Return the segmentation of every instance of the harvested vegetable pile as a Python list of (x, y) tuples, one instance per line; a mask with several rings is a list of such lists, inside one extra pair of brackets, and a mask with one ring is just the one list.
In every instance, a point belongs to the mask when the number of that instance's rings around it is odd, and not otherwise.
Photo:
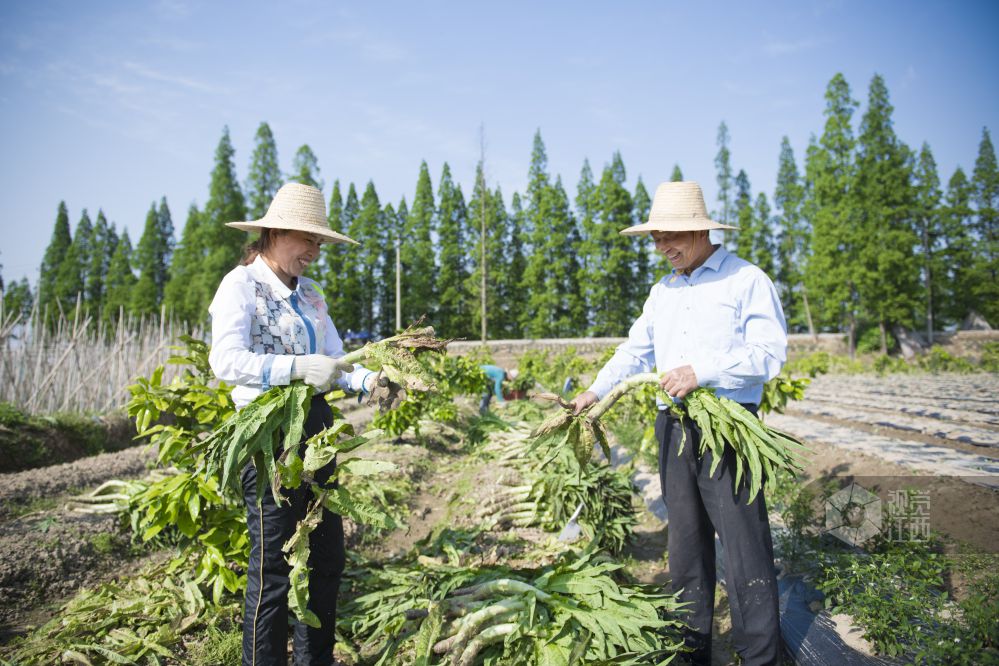
[[(711, 475), (720, 463), (726, 446), (734, 451), (736, 466), (735, 486), (737, 490), (745, 475), (749, 488), (748, 502), (755, 500), (763, 485), (775, 482), (777, 470), (786, 470), (796, 474), (802, 470), (801, 456), (806, 447), (789, 435), (767, 426), (736, 402), (717, 395), (709, 388), (699, 388), (686, 395), (681, 406), (664, 392), (658, 390), (659, 396), (679, 419), (692, 418), (701, 431), (698, 455), (702, 456), (709, 450), (712, 454)], [(536, 446), (544, 448), (553, 458), (562, 449), (570, 449), (582, 464), (591, 456), (594, 445), (599, 444), (608, 456), (606, 438), (600, 418), (627, 392), (644, 385), (658, 386), (661, 377), (655, 373), (644, 373), (629, 378), (622, 382), (600, 401), (578, 416), (566, 411), (552, 416), (535, 430)]]

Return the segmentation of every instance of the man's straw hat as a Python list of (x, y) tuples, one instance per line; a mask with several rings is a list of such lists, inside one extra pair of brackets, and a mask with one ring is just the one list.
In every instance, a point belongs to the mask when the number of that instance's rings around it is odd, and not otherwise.
[(647, 222), (629, 227), (619, 232), (624, 235), (638, 235), (655, 231), (673, 231), (677, 232), (718, 229), (737, 229), (737, 227), (718, 223), (709, 218), (700, 186), (695, 181), (664, 182), (657, 187)]
[(265, 216), (258, 220), (243, 222), (228, 222), (227, 226), (247, 231), (259, 231), (266, 228), (301, 231), (318, 235), (322, 237), (323, 242), (360, 244), (352, 239), (331, 229), (326, 214), (326, 207), (321, 191), (314, 187), (292, 182), (282, 186), (274, 197)]

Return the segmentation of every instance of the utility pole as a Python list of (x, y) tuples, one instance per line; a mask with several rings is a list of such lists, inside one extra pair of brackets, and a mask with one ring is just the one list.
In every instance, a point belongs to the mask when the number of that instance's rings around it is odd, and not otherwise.
[(402, 330), (401, 315), (401, 239), (397, 239), (395, 245), (395, 326), (397, 331)]
[(481, 340), (484, 344), (487, 340), (487, 274), (486, 251), (487, 236), (486, 213), (487, 208), (486, 203), (487, 194), (485, 179), (485, 150), (484, 125), (480, 123), (480, 185), (480, 234), (481, 256), (481, 282), (480, 286), (481, 304)]

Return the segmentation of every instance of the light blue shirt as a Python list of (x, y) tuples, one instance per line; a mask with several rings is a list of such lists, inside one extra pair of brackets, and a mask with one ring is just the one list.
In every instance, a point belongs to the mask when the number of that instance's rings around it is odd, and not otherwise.
[(718, 395), (743, 403), (759, 403), (764, 383), (777, 375), (786, 359), (786, 324), (776, 289), (766, 274), (757, 267), (718, 246), (711, 256), (688, 276), (675, 271), (654, 285), (639, 317), (631, 327), (627, 341), (619, 346), (614, 355), (602, 369), (589, 389), (602, 399), (617, 383), (635, 374), (654, 370), (662, 374), (679, 366), (691, 365), (700, 386), (713, 387)]

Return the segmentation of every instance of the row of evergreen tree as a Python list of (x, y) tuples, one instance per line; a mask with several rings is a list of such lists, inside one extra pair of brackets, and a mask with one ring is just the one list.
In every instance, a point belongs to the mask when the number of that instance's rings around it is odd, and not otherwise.
[[(560, 178), (549, 173), (545, 146), (539, 132), (534, 135), (526, 192), (512, 194), (508, 207), (500, 187), (487, 187), (480, 162), (468, 199), (445, 162), (435, 190), (426, 162), (420, 165), (413, 203), (383, 204), (370, 180), (362, 190), (334, 181), (328, 208), (331, 226), (362, 242), (360, 246), (326, 245), (311, 275), (322, 283), (338, 328), (387, 335), (396, 328), (396, 249), (401, 267), (401, 316), (404, 324), (425, 314), (444, 336), (478, 338), (482, 320), (482, 262), (486, 267), (486, 314), (489, 338), (623, 335), (638, 312), (652, 282), (666, 269), (645, 238), (622, 237), (617, 231), (646, 219), (651, 199), (641, 177), (629, 191), (623, 159), (616, 152), (597, 178), (586, 160), (571, 200)], [(864, 329), (876, 331), (886, 349), (893, 326), (940, 328), (978, 310), (991, 322), (998, 322), (996, 217), (999, 204), (999, 172), (988, 129), (984, 129), (971, 178), (958, 167), (943, 192), (929, 145), (914, 152), (895, 135), (887, 87), (879, 75), (871, 80), (867, 107), (855, 132), (852, 116), (859, 106), (843, 76), (838, 74), (827, 85), (824, 131), (809, 141), (802, 174), (786, 136), (781, 143), (773, 205), (763, 191), (754, 196), (745, 170), (733, 175), (729, 130), (723, 122), (718, 131), (716, 221), (739, 226), (725, 241), (736, 253), (760, 266), (776, 280), (792, 330), (845, 330), (853, 342)], [(152, 204), (137, 248), (99, 212), (93, 224), (85, 210), (72, 236), (66, 206), (61, 203), (35, 292), (25, 281), (9, 286), (5, 298), (8, 308), (25, 309), (37, 298), (40, 309), (70, 311), (79, 299), (90, 314), (113, 321), (122, 310), (138, 316), (166, 312), (188, 322), (201, 322), (221, 276), (237, 264), (248, 235), (225, 226), (223, 222), (259, 218), (285, 179), (323, 187), (317, 158), (307, 144), (297, 150), (290, 175), (279, 170), (276, 142), (267, 123), (259, 125), (246, 183), (239, 185), (227, 128), (217, 147), (205, 208), (191, 206), (177, 247), (167, 200)], [(678, 165), (671, 178), (683, 179)]]

